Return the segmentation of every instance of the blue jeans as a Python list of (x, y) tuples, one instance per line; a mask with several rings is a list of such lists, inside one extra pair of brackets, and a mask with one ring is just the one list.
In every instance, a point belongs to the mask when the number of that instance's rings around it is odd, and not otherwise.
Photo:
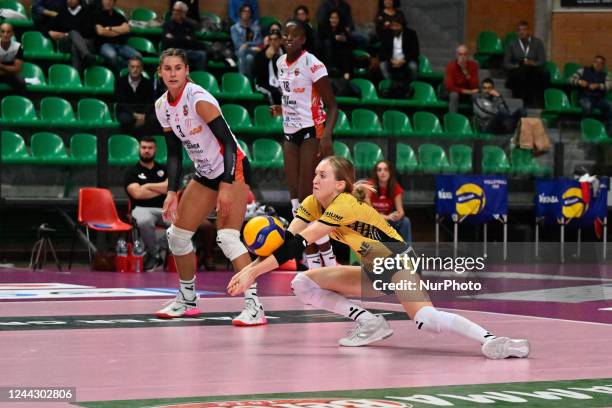
[(252, 51), (250, 47), (246, 47), (241, 49), (237, 52), (239, 72), (251, 79), (253, 78), (254, 57), (255, 55), (254, 51)]
[(404, 241), (410, 245), (412, 244), (411, 224), (409, 219), (406, 215), (403, 218), (397, 221), (389, 221), (389, 223), (400, 235), (404, 240)]
[(123, 68), (127, 67), (127, 62), (130, 58), (135, 57), (143, 57), (137, 50), (127, 45), (119, 44), (104, 43), (100, 49), (100, 53), (103, 57), (112, 67), (117, 73)]

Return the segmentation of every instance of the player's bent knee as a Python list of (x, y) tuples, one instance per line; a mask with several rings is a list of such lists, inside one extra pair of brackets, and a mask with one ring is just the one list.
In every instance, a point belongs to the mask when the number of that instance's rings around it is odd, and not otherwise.
[(427, 306), (420, 309), (415, 315), (413, 319), (414, 320), (418, 330), (426, 331), (434, 333), (440, 333), (442, 329), (443, 312), (439, 311), (431, 306)]
[(291, 283), (291, 287), (296, 297), (298, 297), (303, 303), (308, 304), (313, 304), (313, 299), (321, 289), (319, 285), (306, 275), (303, 273), (298, 273), (294, 278)]
[(173, 255), (180, 256), (189, 254), (193, 252), (194, 248), (191, 239), (195, 232), (179, 228), (173, 225), (172, 225), (167, 229), (166, 233), (168, 240), (168, 246)]
[(218, 245), (224, 254), (230, 261), (234, 261), (235, 259), (248, 252), (248, 251), (240, 239), (240, 231), (233, 229), (221, 229), (217, 231), (217, 236), (216, 241)]

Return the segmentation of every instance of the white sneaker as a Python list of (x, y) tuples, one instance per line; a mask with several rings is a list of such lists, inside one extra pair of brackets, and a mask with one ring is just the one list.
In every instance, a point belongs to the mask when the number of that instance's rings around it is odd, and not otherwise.
[(485, 342), (481, 348), (483, 355), (490, 359), (502, 359), (512, 357), (522, 358), (527, 357), (530, 351), (530, 346), (528, 340), (524, 339), (511, 339), (507, 337), (496, 337)]
[(363, 346), (389, 337), (394, 333), (385, 319), (378, 314), (375, 319), (371, 319), (364, 322), (358, 322), (349, 332), (347, 336), (339, 340), (339, 345), (349, 347), (354, 347)]
[(183, 317), (195, 317), (201, 314), (201, 312), (197, 305), (198, 296), (192, 301), (185, 300), (181, 292), (179, 290), (175, 298), (164, 303), (165, 307), (155, 313), (158, 318), (169, 319)]
[(243, 310), (237, 317), (232, 320), (232, 324), (239, 327), (263, 325), (267, 324), (267, 320), (262, 304), (256, 304), (254, 300), (247, 298), (245, 301), (245, 306)]

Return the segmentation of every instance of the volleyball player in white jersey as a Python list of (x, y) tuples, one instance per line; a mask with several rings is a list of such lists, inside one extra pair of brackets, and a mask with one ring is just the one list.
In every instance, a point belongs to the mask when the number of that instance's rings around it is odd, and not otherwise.
[[(168, 192), (163, 208), (163, 217), (173, 223), (167, 231), (169, 247), (175, 258), (180, 280), (180, 289), (175, 299), (155, 314), (161, 318), (193, 317), (201, 313), (197, 305), (198, 297), (195, 288), (195, 264), (193, 254), (192, 236), (204, 219), (216, 208), (217, 214), (217, 243), (237, 272), (251, 262), (250, 255), (240, 239), (240, 231), (246, 210), (250, 174), (249, 163), (222, 115), (217, 100), (207, 91), (190, 81), (188, 77), (189, 70), (186, 53), (182, 50), (170, 48), (164, 51), (160, 57), (159, 74), (168, 89), (155, 103), (157, 117), (164, 131), (167, 145)], [(253, 326), (267, 323), (254, 284), (245, 293), (245, 309), (232, 323), (238, 326)], [(181, 144), (185, 147), (196, 168), (195, 177), (189, 182), (179, 201), (177, 195), (180, 183), (182, 164)]]
[[(277, 62), (279, 84), (282, 92), (282, 106), (272, 106), (272, 113), (279, 116), (282, 112), (285, 138), (283, 146), (285, 171), (294, 215), (301, 201), (312, 193), (312, 180), (316, 166), (322, 158), (333, 154), (332, 133), (338, 114), (337, 106), (325, 65), (313, 55), (303, 49), (305, 41), (305, 32), (301, 21), (291, 20), (285, 24), (283, 32), (283, 43), (286, 53), (280, 57)], [(309, 269), (324, 266), (335, 266), (336, 262), (329, 238), (325, 236), (306, 249), (306, 261)], [(324, 105), (328, 112), (323, 111)]]

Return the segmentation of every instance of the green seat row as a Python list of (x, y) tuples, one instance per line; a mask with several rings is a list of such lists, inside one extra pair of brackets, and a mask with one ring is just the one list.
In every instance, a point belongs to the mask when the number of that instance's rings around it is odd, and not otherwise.
[[(8, 9), (13, 10), (27, 17), (26, 9), (24, 5), (19, 2), (15, 0), (0, 0), (0, 9)], [(31, 18), (22, 19), (9, 18), (2, 20), (2, 23), (7, 23), (11, 24), (14, 28), (19, 29), (28, 29), (34, 27), (34, 24)]]
[(189, 73), (193, 82), (201, 86), (208, 91), (214, 96), (225, 101), (259, 101), (263, 102), (265, 98), (262, 94), (254, 92), (249, 80), (245, 75), (235, 72), (228, 72), (224, 73), (221, 79), (221, 88), (215, 77), (210, 72), (200, 71), (194, 71)]
[(556, 64), (552, 61), (548, 61), (545, 66), (550, 75), (550, 81), (551, 85), (556, 86), (562, 86), (569, 85), (571, 76), (579, 69), (583, 67), (579, 64), (574, 62), (569, 62), (564, 65), (563, 70), (563, 74), (561, 74), (560, 70)]
[(582, 141), (587, 143), (608, 144), (612, 144), (612, 137), (607, 134), (604, 124), (598, 120), (591, 118), (586, 118), (581, 121), (581, 131)]

